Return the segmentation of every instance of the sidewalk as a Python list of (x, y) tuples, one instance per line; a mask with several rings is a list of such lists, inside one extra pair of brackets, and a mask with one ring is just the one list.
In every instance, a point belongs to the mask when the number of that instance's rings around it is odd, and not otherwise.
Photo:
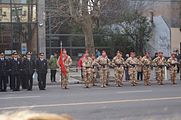
[[(83, 82), (81, 79), (81, 74), (79, 69), (78, 72), (75, 68), (71, 68), (71, 71), (69, 77), (70, 75), (69, 80), (69, 84), (82, 84)], [(60, 77), (61, 79), (60, 74), (59, 70), (58, 72), (57, 70), (56, 78), (56, 82), (54, 82), (52, 83), (50, 79), (50, 70), (48, 70), (47, 77), (47, 85), (60, 85)], [(112, 69), (110, 69), (110, 72), (109, 81), (113, 82), (114, 80), (114, 70)], [(37, 78), (37, 74), (34, 74), (34, 79), (33, 77), (34, 83), (34, 85), (37, 85), (38, 83)], [(153, 69), (152, 71), (150, 80), (155, 80), (155, 72)], [(170, 78), (169, 71), (167, 71), (167, 80), (171, 79)], [(180, 74), (177, 74), (177, 80), (180, 80)], [(125, 76), (124, 75), (123, 80), (125, 80)]]

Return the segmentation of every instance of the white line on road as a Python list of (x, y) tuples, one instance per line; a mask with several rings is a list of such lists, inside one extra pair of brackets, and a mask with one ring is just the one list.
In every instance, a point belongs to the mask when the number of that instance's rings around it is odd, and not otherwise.
[(45, 105), (47, 104), (42, 105), (38, 105), (26, 106), (22, 106), (6, 107), (0, 108), (0, 110), (5, 110), (20, 109), (25, 109), (40, 108), (55, 107), (68, 106), (72, 106), (87, 105), (95, 105), (106, 104), (121, 103), (133, 102), (137, 102), (152, 101), (159, 101), (174, 100), (181, 100), (181, 99), (180, 95), (179, 97), (171, 97), (157, 98), (141, 99), (121, 100), (106, 101), (94, 102), (87, 102), (73, 103), (57, 104), (51, 104)]
[(138, 90), (140, 91), (136, 90), (138, 91), (124, 91), (116, 92), (119, 94), (132, 93), (139, 93), (152, 92), (152, 90)]
[(41, 97), (39, 96), (24, 96), (20, 97), (6, 97), (0, 98), (0, 100), (4, 100), (15, 99), (23, 99), (36, 98)]

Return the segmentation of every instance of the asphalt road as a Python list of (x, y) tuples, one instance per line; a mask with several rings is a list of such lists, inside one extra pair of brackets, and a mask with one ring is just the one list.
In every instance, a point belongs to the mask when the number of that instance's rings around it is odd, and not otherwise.
[(70, 89), (66, 90), (62, 90), (58, 85), (49, 85), (45, 91), (39, 91), (36, 85), (32, 91), (26, 91), (14, 92), (0, 93), (0, 112), (16, 110), (32, 110), (44, 112), (56, 113), (61, 114), (65, 113), (70, 115), (76, 120), (180, 120), (181, 116), (181, 82), (179, 81), (177, 85), (172, 85), (167, 81), (166, 85), (160, 86), (156, 85), (155, 83), (151, 86), (145, 87), (141, 81), (138, 86), (134, 87), (130, 86), (130, 84), (126, 82), (124, 86), (120, 88), (116, 87), (112, 84), (107, 88), (100, 88), (99, 86), (88, 89), (84, 88), (82, 84), (74, 85), (69, 85)]

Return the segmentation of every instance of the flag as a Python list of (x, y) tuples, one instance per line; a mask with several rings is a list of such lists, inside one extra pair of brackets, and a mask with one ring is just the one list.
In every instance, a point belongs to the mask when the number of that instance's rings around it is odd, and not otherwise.
[(59, 64), (61, 68), (62, 75), (66, 76), (67, 72), (66, 73), (66, 68), (65, 68), (62, 57), (62, 48), (60, 51)]

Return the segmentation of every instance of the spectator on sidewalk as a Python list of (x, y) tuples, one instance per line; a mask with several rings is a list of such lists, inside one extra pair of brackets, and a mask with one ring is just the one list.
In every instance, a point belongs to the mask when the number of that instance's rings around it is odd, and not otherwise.
[(52, 82), (56, 82), (56, 74), (58, 66), (57, 65), (57, 54), (58, 53), (54, 52), (54, 55), (50, 57), (49, 64), (49, 66), (51, 73), (50, 77), (51, 81)]

